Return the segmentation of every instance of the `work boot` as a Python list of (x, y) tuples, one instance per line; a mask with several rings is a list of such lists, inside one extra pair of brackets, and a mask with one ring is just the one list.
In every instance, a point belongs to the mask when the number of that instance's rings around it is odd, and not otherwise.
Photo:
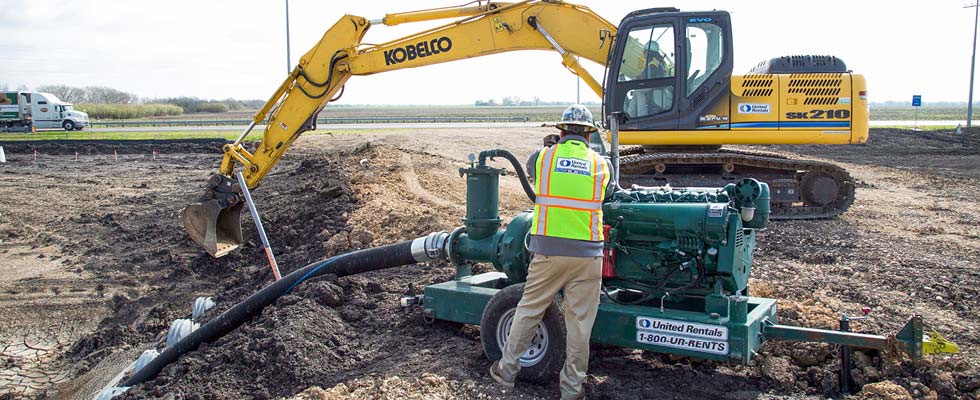
[[(570, 400), (584, 400), (587, 398), (585, 393), (584, 390), (583, 391), (578, 394), (578, 395), (574, 397), (569, 399)], [(562, 396), (562, 399), (564, 400), (567, 398), (564, 396)]]
[(500, 368), (499, 361), (496, 361), (491, 364), (490, 369), (490, 374), (493, 379), (500, 384), (508, 388), (514, 388), (514, 382), (505, 380), (503, 376)]

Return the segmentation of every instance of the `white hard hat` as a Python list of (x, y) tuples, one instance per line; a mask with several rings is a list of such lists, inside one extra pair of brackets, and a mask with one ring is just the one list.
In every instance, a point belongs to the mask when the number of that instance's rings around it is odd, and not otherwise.
[(560, 121), (555, 125), (560, 129), (575, 133), (589, 133), (596, 130), (591, 111), (581, 104), (575, 104), (565, 109)]

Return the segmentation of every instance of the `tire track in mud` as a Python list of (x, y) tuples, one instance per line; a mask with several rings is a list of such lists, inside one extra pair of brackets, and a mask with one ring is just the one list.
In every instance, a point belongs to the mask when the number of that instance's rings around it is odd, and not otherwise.
[(450, 208), (460, 210), (465, 210), (465, 207), (456, 202), (448, 200), (444, 198), (436, 196), (424, 188), (419, 181), (411, 155), (406, 152), (402, 152), (399, 159), (400, 165), (400, 176), (408, 191), (421, 199), (442, 207)]

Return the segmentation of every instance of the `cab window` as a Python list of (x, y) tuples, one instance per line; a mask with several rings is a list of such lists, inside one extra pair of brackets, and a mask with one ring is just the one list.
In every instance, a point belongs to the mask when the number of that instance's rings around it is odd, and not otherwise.
[(634, 29), (629, 34), (628, 42), (625, 47), (618, 82), (646, 79), (669, 78), (674, 76), (674, 34), (672, 25), (658, 25), (658, 26)]
[(705, 83), (708, 78), (719, 68), (724, 58), (723, 31), (721, 27), (713, 23), (704, 22), (687, 24), (686, 33), (687, 46), (689, 53), (688, 57), (686, 95), (690, 96)]
[(673, 24), (659, 24), (652, 26), (635, 28), (630, 31), (625, 45), (618, 76), (618, 82), (635, 82), (643, 84), (624, 92), (624, 110), (629, 116), (634, 118), (650, 116), (670, 111), (673, 107), (675, 66), (675, 38)]

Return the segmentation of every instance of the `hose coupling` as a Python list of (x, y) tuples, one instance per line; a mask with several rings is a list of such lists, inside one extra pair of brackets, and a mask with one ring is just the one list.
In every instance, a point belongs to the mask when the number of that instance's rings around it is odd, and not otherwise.
[(443, 259), (447, 258), (447, 253), (446, 249), (449, 237), (447, 232), (442, 231), (440, 232), (434, 232), (424, 237), (418, 238), (412, 241), (411, 248), (412, 255), (418, 263), (437, 259)]

